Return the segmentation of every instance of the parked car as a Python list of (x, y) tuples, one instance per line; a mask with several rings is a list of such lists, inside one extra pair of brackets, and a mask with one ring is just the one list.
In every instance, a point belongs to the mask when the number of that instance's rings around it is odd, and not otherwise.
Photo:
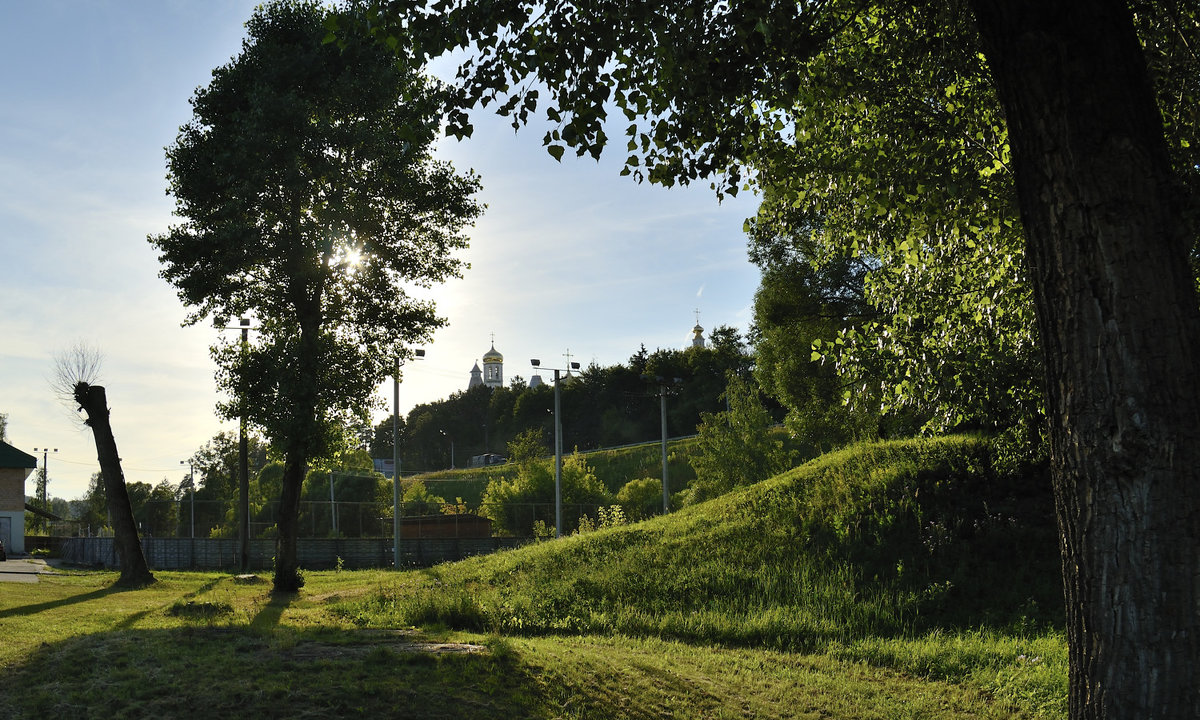
[(507, 463), (507, 458), (498, 454), (492, 453), (483, 454), (472, 456), (470, 463), (471, 467), (481, 467)]

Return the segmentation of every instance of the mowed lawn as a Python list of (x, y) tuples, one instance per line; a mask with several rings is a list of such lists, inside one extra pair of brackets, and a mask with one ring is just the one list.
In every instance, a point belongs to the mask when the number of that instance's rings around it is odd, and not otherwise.
[(1028, 716), (972, 681), (947, 682), (832, 654), (799, 654), (616, 636), (542, 634), (528, 637), (387, 626), (386, 618), (373, 619), (344, 611), (402, 576), (388, 571), (311, 572), (300, 596), (272, 598), (267, 577), (248, 581), (227, 574), (159, 572), (156, 585), (136, 590), (113, 590), (114, 572), (68, 571), (33, 584), (0, 584), (0, 668), (0, 718), (176, 717), (657, 718), (1007, 718)]

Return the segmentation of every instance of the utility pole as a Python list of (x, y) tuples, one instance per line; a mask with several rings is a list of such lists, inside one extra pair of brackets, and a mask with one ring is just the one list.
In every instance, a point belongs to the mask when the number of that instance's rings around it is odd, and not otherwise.
[[(399, 398), (400, 371), (402, 363), (402, 356), (397, 353), (396, 364), (396, 369), (393, 379), (393, 481), (393, 535), (394, 539), (393, 556), (393, 567), (398, 570), (401, 565), (401, 521), (402, 513), (400, 464), (398, 444)], [(425, 349), (415, 349), (414, 354), (415, 359), (422, 359), (425, 355)]]
[[(239, 438), (239, 509), (240, 521), (239, 534), (240, 556), (240, 567), (242, 572), (246, 572), (249, 568), (249, 551), (250, 531), (249, 527), (248, 478), (248, 446), (246, 413), (243, 404), (243, 411), (240, 419)], [(249, 318), (243, 317), (238, 319), (241, 331), (241, 342), (244, 354), (248, 346)]]
[(454, 439), (444, 430), (439, 430), (439, 433), (445, 437), (446, 437), (449, 442), (450, 452), (450, 469), (455, 469), (454, 456)]
[[(53, 449), (42, 447), (43, 457), (42, 476), (40, 486), (38, 490), (39, 497), (44, 509), (49, 509), (48, 502), (48, 454), (51, 452), (58, 453), (57, 447)], [(36, 453), (38, 448), (32, 449)]]
[(660, 384), (661, 442), (663, 513), (667, 514), (669, 510), (668, 458), (668, 448), (667, 443), (668, 437), (666, 403), (666, 399), (667, 389), (665, 384)]
[(646, 380), (652, 380), (657, 383), (659, 387), (661, 430), (661, 445), (663, 512), (665, 514), (669, 512), (668, 454), (668, 436), (666, 402), (669, 387), (681, 384), (683, 380), (677, 377), (671, 380), (661, 376), (651, 376), (643, 373), (642, 378)]
[[(561, 371), (555, 367), (554, 371), (554, 414), (555, 436), (555, 504), (556, 538), (561, 538), (562, 534), (562, 436), (560, 390)], [(568, 373), (573, 369), (579, 369), (579, 362), (568, 362)], [(540, 370), (540, 359), (531, 359), (531, 366)]]
[(195, 491), (194, 466), (191, 460), (181, 460), (180, 463), (182, 465), (186, 463), (189, 467), (188, 486), (190, 488), (191, 502), (191, 516), (190, 537), (194, 539), (195, 535)]
[[(242, 398), (242, 411), (239, 423), (239, 494), (237, 514), (239, 518), (239, 569), (245, 573), (249, 567), (249, 549), (250, 531), (249, 516), (248, 451), (247, 420), (244, 397)], [(248, 349), (248, 337), (251, 321), (246, 317), (240, 317), (238, 326), (225, 326), (226, 318), (218, 318), (216, 325), (217, 329), (241, 329), (241, 347), (243, 356)]]
[[(51, 452), (58, 453), (57, 447), (53, 449), (42, 447), (43, 463), (40, 481), (38, 482), (37, 490), (38, 498), (44, 510), (49, 511), (48, 496), (48, 484), (49, 480), (48, 471), (48, 454)], [(37, 518), (42, 527), (49, 521), (44, 518)], [(35, 453), (39, 450), (33, 447)]]

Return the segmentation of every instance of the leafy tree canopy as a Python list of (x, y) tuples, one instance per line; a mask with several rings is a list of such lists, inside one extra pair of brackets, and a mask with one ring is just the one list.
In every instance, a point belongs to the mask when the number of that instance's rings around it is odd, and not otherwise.
[[(213, 72), (213, 82), (197, 91), (192, 101), (195, 116), (168, 150), (169, 191), (184, 222), (149, 240), (161, 251), (162, 273), (192, 310), (188, 323), (254, 314), (256, 322), (248, 349), (229, 342), (213, 350), (221, 367), (220, 384), (231, 396), (222, 413), (233, 418), (244, 411), (274, 439), (314, 432), (311, 420), (353, 414), (365, 407), (391, 356), (406, 344), (424, 340), (444, 322), (436, 317), (431, 303), (412, 298), (406, 289), (458, 276), (463, 264), (452, 252), (467, 245), (461, 230), (482, 208), (472, 199), (479, 179), (456, 174), (449, 164), (433, 160), (431, 148), (440, 120), (440, 93), (430, 81), (368, 42), (323, 46), (322, 12), (315, 3), (275, 3), (255, 11), (241, 55)], [(301, 382), (313, 382), (318, 418), (293, 416)]]
[(229, 398), (219, 409), (228, 417), (246, 415), (285, 453), (276, 572), (276, 589), (297, 590), (300, 580), (295, 565), (295, 522), (306, 464), (344, 445), (341, 428), (358, 426), (368, 410), (376, 387), (408, 345), (429, 341), (432, 331), (443, 324), (431, 302), (414, 298), (408, 291), (459, 275), (463, 264), (453, 253), (467, 245), (463, 230), (482, 210), (472, 197), (480, 182), (433, 158), (432, 149), (442, 118), (442, 93), (411, 64), (398, 63), (387, 49), (365, 39), (335, 45), (323, 43), (325, 11), (318, 3), (293, 1), (260, 6), (250, 19), (241, 52), (192, 97), (194, 115), (167, 152), (169, 185), (181, 223), (149, 240), (161, 253), (162, 275), (192, 310), (187, 323), (252, 314), (256, 320), (250, 343), (225, 342), (212, 350), (219, 367), (218, 382)]

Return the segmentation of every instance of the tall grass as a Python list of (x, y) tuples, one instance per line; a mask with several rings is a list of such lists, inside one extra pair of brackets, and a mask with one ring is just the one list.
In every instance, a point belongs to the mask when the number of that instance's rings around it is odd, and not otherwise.
[(1025, 479), (999, 478), (992, 473), (987, 445), (978, 439), (959, 437), (867, 444), (825, 456), (771, 480), (665, 517), (433, 569), (404, 579), (345, 612), (417, 625), (433, 622), (458, 627), (530, 633), (567, 631), (651, 635), (694, 641), (745, 644), (784, 650), (809, 650), (866, 637), (893, 637), (934, 630), (1055, 625), (1060, 617), (1056, 548), (1048, 499)]
[(828, 454), (775, 478), (666, 516), (408, 574), (335, 611), (361, 625), (435, 626), (530, 636), (567, 633), (610, 634), (788, 651), (826, 653), (840, 659), (869, 662), (932, 679), (969, 682), (1041, 715), (1062, 715), (1067, 662), (1061, 636), (1062, 606), (1051, 496), (1044, 477), (1000, 477), (992, 469), (988, 444), (975, 437), (953, 437), (864, 444)]

